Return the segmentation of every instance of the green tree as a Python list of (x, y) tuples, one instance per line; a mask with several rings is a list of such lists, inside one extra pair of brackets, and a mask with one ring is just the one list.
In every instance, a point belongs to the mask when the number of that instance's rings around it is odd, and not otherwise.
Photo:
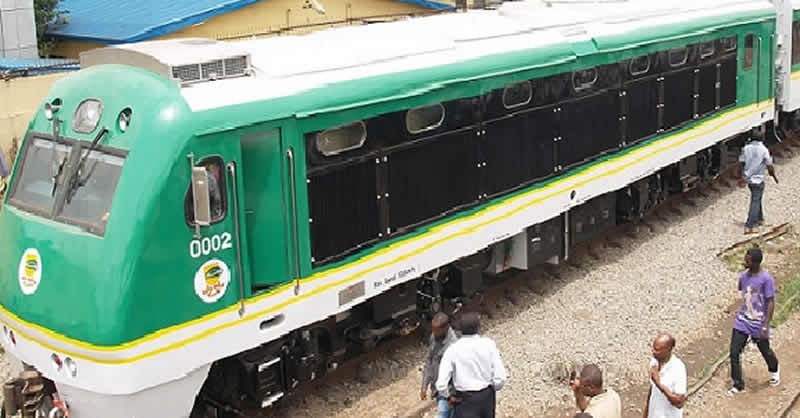
[(67, 13), (69, 12), (58, 8), (60, 0), (34, 0), (35, 21), (37, 34), (37, 40), (40, 56), (49, 57), (54, 44), (53, 39), (46, 35), (48, 29), (54, 25), (64, 24), (68, 23)]

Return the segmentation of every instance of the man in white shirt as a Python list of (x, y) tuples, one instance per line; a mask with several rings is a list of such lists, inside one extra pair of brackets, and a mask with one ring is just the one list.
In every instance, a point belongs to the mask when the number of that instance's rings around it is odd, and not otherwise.
[[(453, 409), (453, 418), (494, 418), (496, 401), (495, 392), (501, 389), (505, 383), (507, 375), (499, 353), (495, 344), (491, 339), (478, 335), (480, 321), (479, 314), (474, 312), (464, 313), (461, 319), (461, 325), (462, 337), (450, 346), (445, 352), (441, 361), (436, 385), (436, 390), (440, 395), (447, 396)], [(449, 386), (451, 380), (456, 393), (450, 393)]]
[(653, 358), (650, 363), (651, 370), (650, 374), (651, 380), (651, 386), (644, 412), (644, 418), (682, 418), (682, 409), (686, 399), (687, 387), (687, 374), (685, 365), (679, 358), (672, 353), (676, 341), (670, 334), (660, 334), (653, 343)]

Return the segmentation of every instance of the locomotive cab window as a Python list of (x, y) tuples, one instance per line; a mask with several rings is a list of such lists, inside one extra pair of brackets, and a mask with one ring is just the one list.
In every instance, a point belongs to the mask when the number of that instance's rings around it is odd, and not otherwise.
[(527, 80), (522, 82), (507, 85), (504, 89), (503, 94), (503, 106), (507, 109), (513, 109), (528, 104), (532, 100), (533, 90), (531, 83)]
[(650, 68), (650, 56), (648, 55), (632, 58), (631, 58), (629, 69), (631, 75), (635, 76), (644, 74), (648, 72)]
[[(111, 205), (125, 160), (126, 152), (108, 147), (98, 146), (90, 151), (91, 143), (84, 141), (75, 141), (61, 138), (57, 142), (50, 138), (34, 136), (25, 141), (19, 172), (12, 185), (9, 198), (9, 204), (29, 212), (45, 216), (54, 216), (57, 221), (83, 227), (90, 233), (102, 236), (105, 232), (105, 227), (110, 216)], [(70, 171), (70, 166), (80, 168)]]
[(413, 134), (417, 134), (436, 129), (441, 126), (444, 121), (445, 115), (445, 109), (443, 105), (439, 103), (437, 104), (415, 108), (407, 111), (406, 116), (406, 127), (409, 133)]
[[(210, 224), (214, 224), (221, 221), (225, 218), (227, 206), (226, 191), (226, 184), (224, 174), (224, 162), (219, 156), (202, 158), (194, 167), (204, 169), (205, 173), (204, 177), (206, 181)], [(194, 170), (186, 195), (184, 207), (185, 211), (185, 219), (187, 224), (192, 227), (196, 225), (194, 190), (197, 170)], [(205, 194), (205, 190), (198, 193)]]
[(668, 54), (669, 62), (670, 67), (678, 67), (683, 65), (687, 63), (688, 59), (688, 48), (681, 48), (677, 49), (670, 50)]
[(715, 51), (715, 45), (713, 41), (704, 42), (700, 43), (699, 48), (699, 54), (701, 59), (705, 59), (710, 57), (714, 55)]
[(366, 138), (366, 125), (361, 121), (357, 121), (346, 125), (325, 130), (316, 135), (316, 147), (319, 152), (325, 156), (334, 156), (346, 151), (357, 149), (364, 145)]
[(748, 34), (745, 38), (745, 42), (744, 65), (744, 69), (749, 69), (753, 66), (754, 56), (754, 34)]
[(597, 82), (598, 76), (598, 72), (596, 68), (587, 68), (589, 69), (580, 70), (573, 72), (573, 87), (575, 91), (579, 91), (584, 90), (590, 88)]

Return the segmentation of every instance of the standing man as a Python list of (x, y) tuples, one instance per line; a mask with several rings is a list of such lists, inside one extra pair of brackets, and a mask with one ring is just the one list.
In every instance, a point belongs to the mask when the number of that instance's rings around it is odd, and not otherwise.
[(590, 415), (595, 418), (621, 418), (621, 401), (619, 395), (611, 388), (603, 389), (603, 383), (602, 372), (596, 364), (589, 364), (584, 366), (578, 379), (571, 380), (569, 384), (574, 393), (577, 408), (582, 412)]
[(744, 232), (746, 234), (755, 233), (759, 232), (757, 226), (762, 225), (764, 220), (763, 213), (762, 201), (765, 185), (765, 171), (766, 169), (776, 182), (778, 182), (773, 165), (773, 161), (769, 151), (763, 143), (761, 139), (761, 134), (754, 129), (751, 139), (744, 147), (739, 157), (740, 167), (740, 175), (739, 184), (741, 188), (746, 183), (751, 192), (751, 196), (749, 210)]
[(447, 396), (439, 394), (434, 387), (437, 380), (440, 365), (443, 355), (447, 348), (457, 340), (457, 336), (450, 326), (449, 321), (449, 317), (445, 314), (440, 312), (435, 315), (432, 320), (432, 334), (430, 340), (430, 350), (426, 358), (423, 373), (422, 387), (420, 393), (420, 398), (423, 400), (427, 399), (427, 392), (431, 390), (431, 399), (437, 400), (438, 413), (437, 418), (449, 418), (450, 414), (450, 408)]
[[(496, 392), (502, 388), (507, 378), (506, 372), (496, 345), (491, 339), (478, 335), (480, 321), (479, 314), (475, 312), (464, 313), (461, 319), (462, 336), (446, 350), (442, 359), (436, 384), (436, 389), (439, 394), (448, 396), (453, 412), (453, 418), (495, 418)], [(448, 385), (452, 381), (455, 391), (451, 393)]]
[(735, 318), (730, 347), (731, 375), (733, 382), (733, 386), (727, 393), (732, 396), (744, 391), (745, 387), (742, 375), (740, 356), (749, 338), (755, 341), (758, 348), (767, 364), (770, 375), (769, 383), (773, 386), (780, 384), (779, 362), (769, 343), (769, 324), (774, 312), (774, 280), (771, 274), (761, 269), (761, 264), (763, 257), (762, 251), (758, 248), (752, 248), (747, 251), (744, 260), (744, 265), (747, 270), (740, 275), (738, 289), (742, 294), (744, 300)]
[(651, 386), (644, 412), (644, 418), (682, 418), (682, 409), (686, 399), (687, 387), (687, 372), (684, 363), (676, 356), (672, 352), (675, 346), (675, 340), (670, 334), (660, 334), (653, 343), (653, 358), (650, 363)]

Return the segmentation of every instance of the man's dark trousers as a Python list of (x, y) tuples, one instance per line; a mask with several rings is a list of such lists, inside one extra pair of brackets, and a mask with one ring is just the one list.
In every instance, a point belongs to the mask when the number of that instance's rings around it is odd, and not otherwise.
[(494, 388), (490, 386), (480, 391), (470, 392), (457, 392), (455, 396), (463, 400), (455, 404), (452, 416), (454, 418), (495, 418), (495, 413), (496, 397)]
[[(734, 387), (739, 390), (744, 390), (744, 385), (740, 356), (747, 342), (749, 335), (739, 330), (734, 329), (732, 335), (730, 349), (731, 375)], [(754, 339), (758, 348), (765, 360), (767, 364), (769, 372), (773, 373), (778, 371), (778, 360), (770, 346), (769, 339)]]

